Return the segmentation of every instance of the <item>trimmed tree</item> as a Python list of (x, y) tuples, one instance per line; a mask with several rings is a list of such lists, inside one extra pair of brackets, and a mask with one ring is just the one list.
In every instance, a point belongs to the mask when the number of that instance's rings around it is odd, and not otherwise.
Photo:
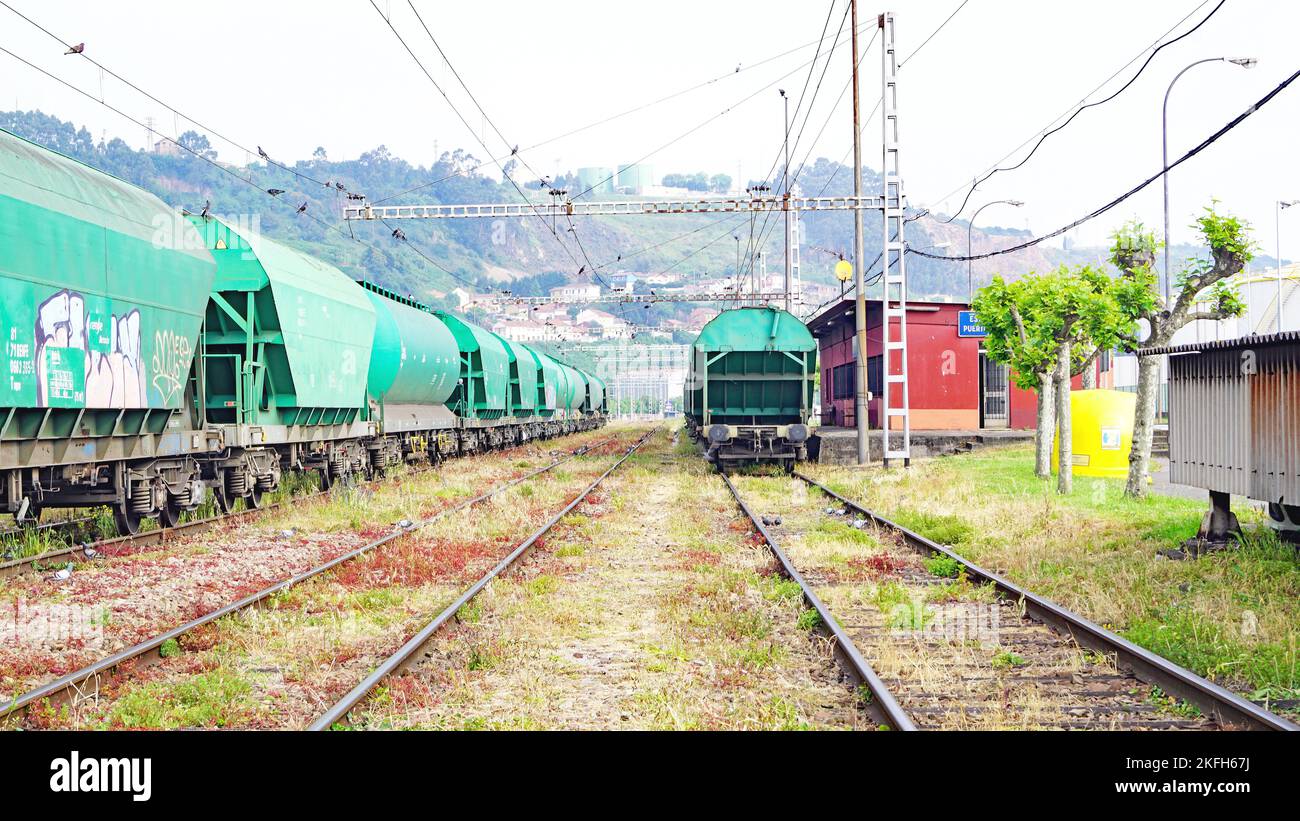
[(1050, 274), (1031, 275), (1009, 285), (999, 277), (976, 298), (974, 309), (989, 332), (985, 345), (990, 357), (1013, 366), (1017, 385), (1038, 391), (1038, 428), (1036, 432), (1036, 474), (1043, 478), (1050, 478), (1052, 434), (1058, 429), (1058, 492), (1065, 494), (1072, 491), (1072, 423), (1070, 404), (1072, 378), (1093, 368), (1101, 351), (1133, 347), (1137, 317), (1150, 310), (1150, 285), (1143, 276), (1114, 278), (1091, 266), (1061, 267)]
[(1029, 280), (1025, 278), (1009, 283), (1000, 275), (995, 275), (991, 283), (977, 292), (972, 308), (986, 332), (984, 347), (990, 359), (1010, 366), (1012, 380), (1023, 389), (1036, 391), (1038, 397), (1035, 438), (1036, 460), (1036, 476), (1047, 480), (1051, 475), (1052, 432), (1055, 427), (1055, 412), (1053, 402), (1053, 385), (1049, 363), (1050, 353), (1044, 350), (1037, 335), (1031, 336), (1024, 317), (1028, 311)]
[[(1111, 260), (1130, 282), (1147, 283), (1150, 307), (1139, 315), (1148, 323), (1150, 333), (1142, 343), (1145, 348), (1169, 345), (1178, 330), (1197, 319), (1220, 320), (1242, 315), (1245, 306), (1227, 280), (1242, 271), (1253, 258), (1255, 249), (1247, 222), (1233, 216), (1219, 213), (1215, 201), (1194, 224), (1209, 247), (1209, 256), (1190, 260), (1174, 284), (1173, 305), (1167, 305), (1163, 294), (1159, 294), (1154, 269), (1156, 245), (1154, 234), (1138, 222), (1128, 223), (1114, 234)], [(1159, 385), (1160, 363), (1158, 356), (1140, 356), (1138, 367), (1138, 385), (1134, 429), (1125, 494), (1138, 498), (1146, 491)], [(1209, 309), (1198, 308), (1202, 304), (1209, 304)]]

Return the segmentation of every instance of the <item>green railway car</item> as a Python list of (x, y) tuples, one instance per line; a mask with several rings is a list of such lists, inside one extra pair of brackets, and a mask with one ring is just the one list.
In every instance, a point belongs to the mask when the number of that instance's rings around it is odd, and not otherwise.
[(459, 352), (459, 383), (449, 400), (449, 408), (463, 419), (479, 423), (506, 417), (509, 393), (509, 355), (503, 342), (491, 332), (443, 311), (437, 311), (436, 316), (446, 324), (456, 340)]
[(370, 446), (372, 466), (383, 469), (426, 454), (435, 458), (458, 450), (453, 430), (458, 426), (458, 418), (445, 406), (456, 390), (460, 374), (460, 354), (456, 340), (450, 329), (427, 306), (365, 281), (362, 285), (375, 311), (376, 325), (370, 361), (367, 389), (370, 418), (378, 420), (381, 435)]
[(377, 427), (367, 412), (366, 393), (377, 314), (365, 291), (336, 267), (262, 236), (253, 226), (233, 225), (211, 217), (190, 216), (218, 267), (208, 306), (204, 328), (203, 387), (208, 424), (224, 430), (227, 442), (243, 448), (278, 447), (274, 466), (257, 463), (233, 465), (227, 494), (257, 503), (256, 491), (272, 489), (277, 483), (281, 460), (291, 467), (319, 470), (326, 485), (333, 477), (365, 470), (370, 457), (362, 440), (376, 434)]
[(806, 326), (791, 314), (774, 307), (747, 307), (722, 312), (705, 326), (693, 344), (687, 381), (684, 387), (685, 416), (690, 433), (707, 441), (709, 458), (722, 466), (747, 462), (776, 461), (791, 467), (796, 459), (803, 458), (810, 433), (808, 423), (812, 407), (818, 345)]
[(537, 367), (537, 391), (536, 412), (538, 416), (546, 418), (554, 417), (560, 392), (560, 383), (562, 379), (559, 363), (547, 355), (534, 350), (526, 345), (522, 345), (533, 357)]
[(507, 351), (509, 371), (509, 395), (507, 416), (517, 419), (528, 419), (535, 415), (538, 396), (538, 365), (532, 353), (519, 343), (515, 343), (494, 334)]
[(37, 518), (44, 507), (110, 506), (121, 534), (137, 533), (147, 517), (171, 527), (211, 496), (226, 511), (239, 499), (255, 508), (285, 470), (315, 470), (323, 483), (407, 460), (429, 459), (597, 427), (604, 419), (585, 398), (592, 389), (571, 366), (376, 286), (356, 283), (336, 267), (262, 236), (256, 223), (177, 213), (151, 193), (0, 130), (0, 312), (7, 338), (1, 356), (7, 377), (0, 386), (0, 502), (21, 521)]
[(0, 316), (4, 323), (5, 346), (0, 351), (0, 468), (5, 508), (25, 519), (46, 506), (105, 504), (151, 512), (167, 499), (168, 485), (181, 505), (189, 504), (191, 455), (222, 444), (194, 434), (196, 413), (189, 388), (201, 323), (216, 268), (191, 226), (157, 197), (124, 181), (0, 130)]

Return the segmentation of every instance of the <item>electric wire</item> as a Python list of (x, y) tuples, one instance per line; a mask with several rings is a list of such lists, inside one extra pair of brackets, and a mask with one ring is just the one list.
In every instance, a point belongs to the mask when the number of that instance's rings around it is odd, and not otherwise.
[(1010, 247), (974, 255), (958, 256), (941, 256), (919, 251), (911, 251), (916, 255), (929, 258), (956, 261), (968, 261), (985, 259), (1014, 252), (1037, 245), (1044, 241), (1061, 235), (1107, 212), (1147, 187), (1180, 165), (1194, 157), (1216, 142), (1270, 102), (1300, 76), (1300, 70), (1290, 76), (1249, 108), (1165, 168), (1155, 173), (1127, 191), (1086, 215), (1052, 232)]
[[(1037, 135), (1038, 139), (1029, 153), (1019, 162), (1012, 166), (1002, 167), (1003, 162), (1034, 141), (1034, 137), (1029, 138), (998, 161), (980, 177), (976, 178), (970, 185), (960, 207), (944, 220), (935, 219), (940, 224), (949, 224), (964, 211), (977, 187), (999, 172), (1015, 170), (1026, 164), (1049, 137), (1065, 128), (1084, 110), (1102, 105), (1114, 99), (1135, 83), (1161, 50), (1189, 36), (1203, 26), (1227, 1), (1222, 0), (1199, 22), (1190, 30), (1172, 40), (1160, 42), (1211, 1), (1204, 0), (1199, 5), (1181, 19), (1084, 97), (1084, 100), (1101, 90), (1148, 51), (1152, 52), (1138, 71), (1118, 90), (1105, 98), (1092, 103), (1083, 102), (1076, 104), (1055, 119), (1054, 123), (1069, 115), (1067, 119), (1054, 127), (1050, 124), (1044, 131)], [(964, 183), (937, 201), (943, 202), (965, 188)]]

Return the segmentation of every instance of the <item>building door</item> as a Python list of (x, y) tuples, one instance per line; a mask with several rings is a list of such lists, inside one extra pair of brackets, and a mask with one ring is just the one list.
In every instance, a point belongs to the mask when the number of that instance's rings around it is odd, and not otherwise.
[(1007, 428), (1009, 424), (1009, 366), (992, 360), (981, 350), (979, 355), (980, 367), (980, 428)]

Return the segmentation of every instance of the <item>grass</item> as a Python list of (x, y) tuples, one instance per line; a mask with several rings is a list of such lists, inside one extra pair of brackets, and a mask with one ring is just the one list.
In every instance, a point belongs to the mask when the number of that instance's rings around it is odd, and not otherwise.
[[(479, 598), (483, 613), (433, 642), (429, 662), (422, 669), (438, 695), (366, 718), (367, 726), (442, 728), (497, 728), (508, 719), (543, 728), (722, 729), (789, 730), (854, 724), (862, 713), (825, 658), (824, 642), (797, 629), (816, 627), (815, 612), (803, 615), (801, 587), (773, 571), (770, 551), (756, 543), (724, 486), (698, 456), (662, 433), (602, 485), (598, 501), (569, 516), (515, 572), (491, 584)], [(492, 663), (503, 647), (509, 651), (509, 663)]]
[(106, 721), (106, 726), (141, 729), (214, 728), (228, 726), (256, 711), (256, 705), (250, 698), (251, 686), (247, 681), (230, 671), (219, 669), (197, 675), (176, 685), (148, 684), (128, 690), (115, 704)]
[(962, 570), (962, 565), (954, 559), (948, 556), (937, 554), (925, 559), (923, 563), (927, 570), (933, 575), (944, 578), (956, 578)]
[[(1057, 602), (1190, 669), (1253, 696), (1278, 700), (1300, 698), (1300, 562), (1294, 547), (1280, 542), (1261, 522), (1259, 512), (1237, 505), (1245, 533), (1238, 548), (1186, 561), (1159, 559), (1156, 551), (1177, 546), (1195, 534), (1206, 506), (1203, 502), (1150, 494), (1138, 500), (1123, 495), (1123, 481), (1077, 477), (1073, 494), (1057, 496), (1054, 484), (1034, 476), (1032, 449), (1015, 446), (918, 462), (908, 471), (860, 473), (829, 467), (812, 468), (817, 478), (848, 497), (865, 500), (882, 515), (939, 543), (955, 546), (964, 558), (1004, 574), (1027, 588)], [(960, 575), (950, 561), (927, 560), (929, 571), (945, 578)]]

